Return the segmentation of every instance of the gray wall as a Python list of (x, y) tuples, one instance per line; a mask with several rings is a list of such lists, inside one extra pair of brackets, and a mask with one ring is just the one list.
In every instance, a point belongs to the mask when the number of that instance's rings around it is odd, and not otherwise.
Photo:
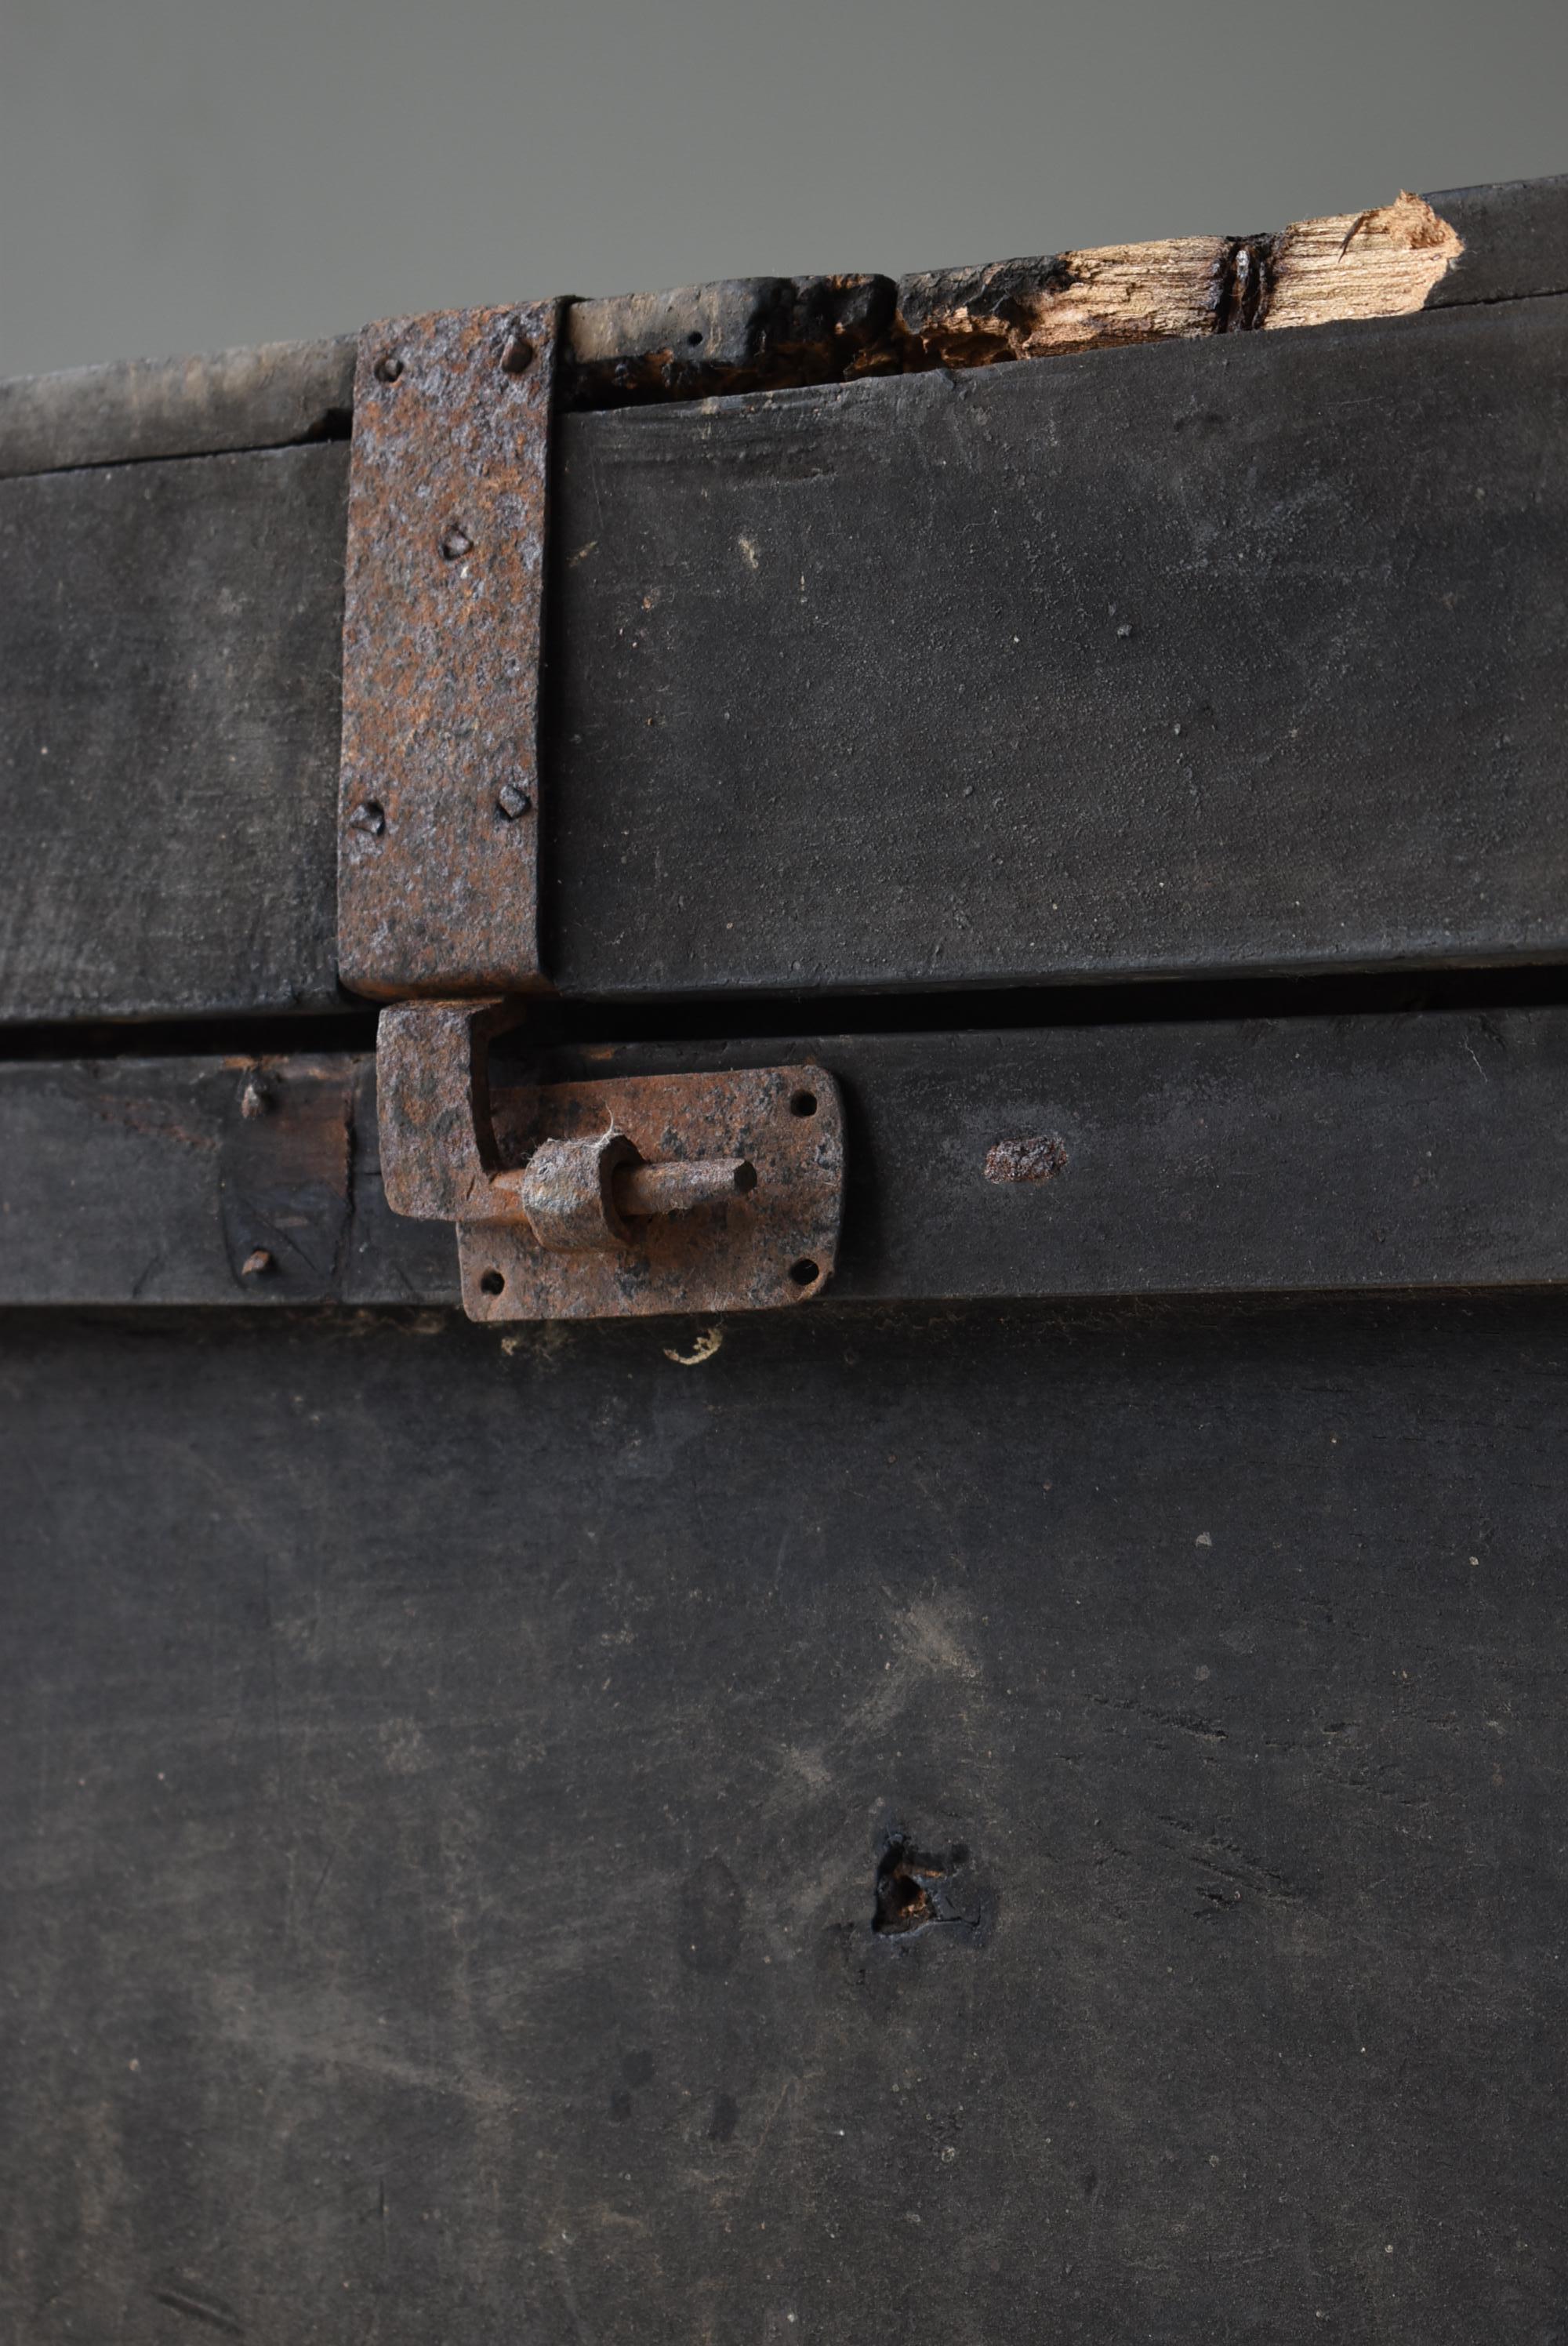
[(340, 330), (387, 312), (558, 291), (606, 292), (729, 274), (931, 266), (1181, 231), (1247, 231), (1419, 189), (1568, 169), (1568, 5), (1556, 0), (1301, 0), (1293, 7), (1210, 0), (0, 0), (0, 373)]

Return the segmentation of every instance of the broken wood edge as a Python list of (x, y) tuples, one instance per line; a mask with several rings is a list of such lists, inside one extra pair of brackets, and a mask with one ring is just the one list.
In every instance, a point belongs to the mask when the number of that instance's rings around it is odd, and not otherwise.
[(970, 367), (1170, 339), (1404, 314), (1423, 309), (1465, 248), (1459, 232), (1423, 198), (1403, 191), (1391, 204), (1247, 238), (1185, 237), (906, 276), (759, 280), (575, 305), (570, 314), (568, 401), (577, 407), (603, 407), (805, 385), (872, 375)]
[[(1405, 190), (1383, 207), (1294, 223), (1276, 234), (1181, 237), (904, 276), (861, 274), (750, 279), (567, 303), (562, 403), (591, 409), (696, 399), (945, 368), (957, 369), (1164, 340), (1403, 315), (1429, 308), (1568, 291), (1568, 177), (1417, 196)], [(133, 361), (0, 382), (0, 478), (73, 467), (290, 444), (347, 435), (351, 418), (354, 337), (166, 361)]]

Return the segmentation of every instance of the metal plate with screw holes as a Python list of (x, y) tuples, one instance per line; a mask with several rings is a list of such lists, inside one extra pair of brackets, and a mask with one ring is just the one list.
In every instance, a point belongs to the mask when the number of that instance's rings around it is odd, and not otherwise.
[[(493, 1321), (768, 1309), (802, 1302), (823, 1291), (835, 1265), (840, 1221), (844, 1153), (842, 1104), (834, 1078), (820, 1066), (806, 1065), (718, 1074), (617, 1078), (548, 1086), (539, 1092), (494, 1096), (498, 1149), (505, 1165), (519, 1164), (544, 1137), (568, 1139), (605, 1131), (612, 1122), (650, 1163), (728, 1156), (750, 1160), (758, 1178), (752, 1190), (638, 1225), (628, 1247), (572, 1253), (553, 1252), (539, 1244), (525, 1222), (457, 1225), (463, 1306), (472, 1319)], [(511, 1121), (508, 1098), (516, 1100), (524, 1122)]]
[(553, 302), (382, 321), (361, 335), (356, 376), (346, 567), (339, 854), (339, 960), (343, 984), (370, 996), (520, 992), (541, 984), (537, 915), (538, 695), (550, 418), (559, 306)]

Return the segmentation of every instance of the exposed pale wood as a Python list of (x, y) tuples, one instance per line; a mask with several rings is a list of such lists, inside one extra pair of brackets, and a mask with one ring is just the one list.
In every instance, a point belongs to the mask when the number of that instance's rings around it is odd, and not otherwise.
[(1195, 237), (1059, 255), (1046, 260), (1019, 260), (972, 270), (952, 270), (902, 279), (898, 291), (898, 325), (911, 346), (904, 362), (961, 367), (1213, 332), (1227, 296), (1233, 244), (1227, 240)]
[[(585, 408), (802, 385), (932, 366), (961, 367), (1160, 338), (1309, 323), (1568, 291), (1568, 179), (1556, 178), (1398, 198), (1393, 203), (1251, 237), (1188, 236), (910, 275), (899, 282), (872, 274), (743, 280), (572, 302), (566, 319), (565, 398)], [(342, 431), (351, 399), (353, 338), (165, 362), (139, 361), (0, 384), (0, 476), (77, 464), (285, 444)]]
[(1296, 223), (1274, 240), (1268, 264), (1268, 291), (1260, 322), (1267, 330), (1319, 324), (1333, 321), (1402, 315), (1426, 307), (1463, 249), (1460, 235), (1421, 198), (1405, 191), (1390, 205), (1357, 214)]
[[(1560, 1169), (1568, 1148), (1568, 1008), (1475, 1014), (1068, 1027), (1028, 1033), (789, 1037), (742, 1046), (631, 1046), (553, 1056), (547, 1070), (563, 1079), (811, 1062), (832, 1071), (849, 1100), (849, 1201), (833, 1300), (845, 1301), (1568, 1283)], [(381, 1176), (372, 1059), (344, 1056), (0, 1066), (0, 1303), (457, 1303), (454, 1232), (390, 1213)], [(494, 1112), (504, 1161), (515, 1162), (530, 1110), (501, 1071)]]
[(351, 410), (355, 342), (352, 336), (314, 342), (277, 343), (188, 358), (126, 361), (53, 374), (0, 382), (0, 478), (72, 467), (273, 446), (347, 434)]
[[(1568, 676), (1563, 662), (1568, 491), (1556, 414), (1568, 354), (1568, 304), (1550, 300), (1057, 360), (562, 419), (552, 515), (552, 648), (544, 725), (551, 814), (543, 841), (546, 966), (572, 994), (1023, 982), (1549, 957), (1568, 952)], [(12, 1021), (332, 1005), (344, 446), (326, 445), (0, 484), (0, 1015)]]

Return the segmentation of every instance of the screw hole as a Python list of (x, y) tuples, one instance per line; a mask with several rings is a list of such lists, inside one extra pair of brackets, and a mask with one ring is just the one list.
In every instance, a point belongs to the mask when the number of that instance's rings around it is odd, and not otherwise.
[(795, 1092), (791, 1096), (789, 1104), (791, 1113), (798, 1117), (809, 1117), (817, 1114), (818, 1103), (816, 1096), (809, 1090), (802, 1089)]
[(386, 384), (396, 383), (404, 371), (404, 361), (395, 352), (387, 352), (375, 362), (373, 372), (377, 379)]
[(479, 1283), (482, 1291), (488, 1296), (498, 1296), (504, 1291), (505, 1285), (504, 1276), (496, 1269), (489, 1269), (482, 1274)]
[(688, 332), (687, 339), (688, 346), (693, 347), (700, 345), (704, 339), (702, 332), (698, 330), (694, 330)]
[(809, 1259), (802, 1258), (791, 1265), (789, 1274), (789, 1280), (798, 1287), (804, 1289), (815, 1283), (820, 1275), (820, 1267), (817, 1262)]
[(536, 353), (535, 345), (521, 332), (514, 332), (506, 339), (501, 353), (500, 363), (504, 372), (514, 377), (524, 374), (531, 365)]

